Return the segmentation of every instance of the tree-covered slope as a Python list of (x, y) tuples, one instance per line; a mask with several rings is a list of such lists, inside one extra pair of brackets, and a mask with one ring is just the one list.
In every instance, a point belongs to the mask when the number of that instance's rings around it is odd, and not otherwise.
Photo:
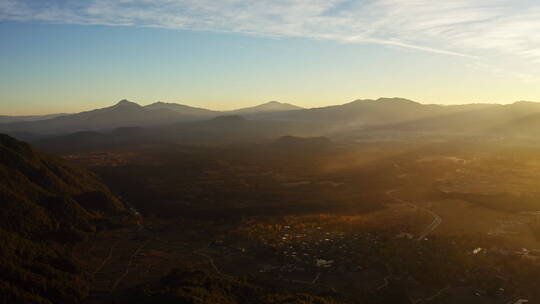
[(248, 304), (252, 303), (269, 304), (341, 304), (334, 300), (324, 297), (314, 296), (306, 294), (283, 294), (263, 284), (258, 284), (242, 278), (236, 278), (221, 274), (211, 274), (204, 271), (185, 268), (172, 269), (168, 274), (158, 281), (144, 286), (141, 286), (119, 301), (119, 303), (165, 303), (206, 304), (216, 303), (229, 304)]
[(5, 135), (0, 135), (0, 298), (0, 303), (75, 303), (89, 291), (82, 266), (71, 253), (70, 245), (84, 238), (86, 234), (97, 229), (105, 222), (110, 221), (112, 217), (127, 212), (122, 203), (92, 174), (82, 169), (76, 168), (60, 160), (32, 149), (29, 145)]

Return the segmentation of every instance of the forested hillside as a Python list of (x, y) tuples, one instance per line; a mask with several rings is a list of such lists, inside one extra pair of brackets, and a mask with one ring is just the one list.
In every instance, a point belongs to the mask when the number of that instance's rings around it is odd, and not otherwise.
[(128, 213), (126, 208), (94, 175), (84, 170), (71, 166), (56, 158), (34, 150), (28, 145), (5, 135), (0, 135), (0, 244), (0, 294), (2, 294), (2, 303), (72, 303), (85, 296), (88, 291), (87, 279), (82, 265), (72, 254), (70, 248), (91, 233), (114, 224), (115, 219)]

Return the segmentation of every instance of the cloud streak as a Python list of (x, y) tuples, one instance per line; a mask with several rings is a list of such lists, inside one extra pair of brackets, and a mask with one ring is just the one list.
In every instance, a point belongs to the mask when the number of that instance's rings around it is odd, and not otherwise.
[(275, 37), (300, 37), (331, 40), (347, 43), (372, 43), (447, 55), (475, 58), (482, 58), (499, 56), (540, 63), (540, 3), (532, 0), (447, 0), (443, 1), (421, 0), (261, 0), (254, 1), (224, 0), (86, 0), (79, 1), (55, 0), (34, 1), (30, 0), (0, 0), (0, 20), (5, 21), (57, 23), (121, 26), (133, 26), (228, 32)]

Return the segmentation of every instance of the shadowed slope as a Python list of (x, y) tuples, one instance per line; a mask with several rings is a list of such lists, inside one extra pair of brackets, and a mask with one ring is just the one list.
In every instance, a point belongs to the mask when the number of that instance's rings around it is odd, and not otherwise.
[(88, 289), (80, 263), (70, 254), (67, 245), (85, 238), (87, 232), (95, 231), (105, 223), (110, 223), (111, 216), (127, 213), (124, 205), (92, 174), (84, 170), (73, 167), (55, 158), (33, 150), (30, 146), (0, 133), (0, 244), (0, 294), (7, 303), (73, 303), (84, 297)]

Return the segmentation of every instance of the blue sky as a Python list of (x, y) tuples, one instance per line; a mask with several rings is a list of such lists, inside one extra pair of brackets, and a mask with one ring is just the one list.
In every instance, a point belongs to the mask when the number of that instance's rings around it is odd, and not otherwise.
[(524, 0), (457, 0), (436, 2), (431, 0), (332, 0), (326, 1), (292, 0), (262, 1), (152, 0), (92, 0), (78, 1), (54, 0), (28, 1), (0, 0), (0, 114), (24, 114), (79, 111), (109, 105), (124, 97), (145, 105), (157, 101), (176, 102), (217, 109), (230, 109), (275, 100), (293, 103), (308, 107), (344, 103), (355, 99), (400, 96), (426, 103), (510, 102), (518, 100), (540, 100), (540, 2)]

